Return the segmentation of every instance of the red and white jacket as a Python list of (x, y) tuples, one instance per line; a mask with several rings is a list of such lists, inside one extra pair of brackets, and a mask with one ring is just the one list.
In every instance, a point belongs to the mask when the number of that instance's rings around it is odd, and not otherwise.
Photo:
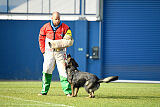
[(40, 29), (39, 38), (39, 43), (40, 49), (42, 53), (45, 53), (45, 39), (47, 38), (52, 40), (56, 40), (63, 39), (64, 36), (69, 28), (66, 24), (62, 23), (56, 31), (53, 31), (52, 27), (49, 21), (48, 23), (47, 23)]

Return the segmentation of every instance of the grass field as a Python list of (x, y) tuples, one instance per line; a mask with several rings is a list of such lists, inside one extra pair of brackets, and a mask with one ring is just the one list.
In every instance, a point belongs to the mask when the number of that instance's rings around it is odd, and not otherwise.
[(53, 82), (51, 83), (51, 87), (47, 96), (37, 96), (41, 89), (41, 82), (37, 81), (12, 81), (14, 82), (1, 81), (0, 84), (0, 107), (42, 107), (40, 106), (46, 107), (50, 106), (57, 107), (160, 107), (160, 84), (146, 84), (126, 83), (117, 83), (101, 84), (101, 87), (95, 93), (96, 98), (85, 98), (89, 96), (88, 95), (85, 91), (83, 87), (79, 90), (78, 97), (75, 97), (69, 98), (64, 95), (61, 88), (60, 82)]

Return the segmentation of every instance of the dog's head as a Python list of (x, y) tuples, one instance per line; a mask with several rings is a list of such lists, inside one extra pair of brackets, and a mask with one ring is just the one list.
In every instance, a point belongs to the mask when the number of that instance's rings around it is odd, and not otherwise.
[(71, 83), (72, 76), (77, 72), (79, 72), (77, 68), (78, 66), (79, 68), (79, 66), (75, 60), (74, 61), (74, 57), (73, 59), (69, 53), (67, 56), (67, 61), (66, 70), (68, 78), (68, 81)]
[(78, 66), (79, 68), (79, 66), (75, 60), (74, 61), (74, 57), (73, 59), (69, 53), (67, 56), (67, 66), (71, 66), (69, 67), (73, 66), (77, 68)]

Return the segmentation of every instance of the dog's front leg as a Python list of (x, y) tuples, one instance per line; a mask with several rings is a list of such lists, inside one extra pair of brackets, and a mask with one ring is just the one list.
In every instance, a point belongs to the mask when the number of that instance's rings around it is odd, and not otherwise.
[(75, 88), (75, 95), (74, 93), (75, 97), (76, 97), (78, 93), (79, 89), (80, 88)]
[(72, 97), (74, 97), (74, 86), (75, 85), (71, 84), (72, 93)]

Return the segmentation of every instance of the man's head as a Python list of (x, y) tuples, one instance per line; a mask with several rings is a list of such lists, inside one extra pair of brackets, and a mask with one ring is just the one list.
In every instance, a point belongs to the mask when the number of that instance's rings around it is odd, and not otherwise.
[(55, 27), (57, 27), (59, 25), (60, 21), (60, 13), (58, 12), (53, 12), (52, 15), (52, 20)]

